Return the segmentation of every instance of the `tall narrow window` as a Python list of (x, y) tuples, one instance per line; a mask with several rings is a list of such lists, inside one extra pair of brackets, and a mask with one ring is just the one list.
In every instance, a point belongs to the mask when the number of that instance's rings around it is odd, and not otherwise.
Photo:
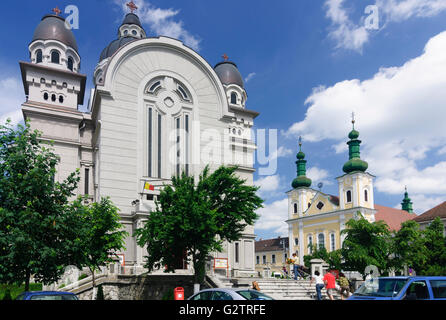
[(263, 264), (266, 264), (267, 262), (266, 256), (264, 255), (263, 254), (262, 259)]
[(162, 159), (161, 155), (162, 151), (162, 135), (161, 137), (162, 131), (162, 118), (160, 114), (158, 114), (158, 178), (161, 178), (162, 170), (161, 159)]
[(272, 264), (275, 264), (276, 262), (276, 258), (275, 254), (272, 254)]
[(148, 177), (152, 177), (152, 168), (153, 144), (152, 140), (153, 138), (153, 113), (152, 108), (149, 108), (148, 111)]
[(87, 195), (89, 194), (89, 171), (90, 171), (87, 167), (85, 170), (85, 181), (84, 190), (84, 194)]
[(239, 243), (235, 243), (235, 262), (238, 263), (239, 263)]
[(40, 49), (36, 51), (36, 63), (41, 63), (43, 62), (43, 58), (42, 49), (41, 51)]
[(74, 62), (72, 57), (69, 57), (67, 61), (67, 66), (69, 70), (73, 71), (74, 66)]
[(297, 203), (294, 203), (294, 214), (297, 214), (298, 212), (298, 207)]
[(237, 95), (234, 91), (232, 94), (231, 92), (231, 104), (237, 104)]
[(51, 52), (51, 62), (57, 64), (61, 63), (60, 62), (60, 53), (56, 50), (55, 50)]
[(348, 203), (352, 201), (352, 194), (350, 190), (349, 189), (346, 193), (347, 203), (348, 201)]
[(313, 239), (311, 235), (309, 235), (308, 238), (308, 253), (311, 254), (313, 253)]
[(330, 245), (331, 251), (335, 251), (336, 244), (335, 241), (335, 235), (336, 234), (332, 233), (330, 235)]
[(178, 177), (179, 177), (181, 173), (180, 170), (181, 169), (180, 162), (180, 118), (177, 118), (176, 121), (176, 152), (177, 150), (176, 171)]
[(366, 190), (364, 190), (364, 198), (367, 203), (368, 201), (368, 191)]
[(189, 115), (185, 115), (185, 135), (186, 133), (185, 140), (185, 172), (188, 177), (189, 173)]

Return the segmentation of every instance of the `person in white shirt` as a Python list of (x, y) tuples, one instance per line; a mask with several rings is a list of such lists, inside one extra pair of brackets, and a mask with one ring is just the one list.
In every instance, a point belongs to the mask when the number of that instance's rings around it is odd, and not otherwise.
[(314, 273), (313, 277), (311, 279), (311, 283), (316, 282), (316, 288), (317, 298), (318, 300), (322, 300), (322, 296), (321, 291), (324, 286), (323, 276), (321, 275), (320, 275), (319, 271), (316, 270)]

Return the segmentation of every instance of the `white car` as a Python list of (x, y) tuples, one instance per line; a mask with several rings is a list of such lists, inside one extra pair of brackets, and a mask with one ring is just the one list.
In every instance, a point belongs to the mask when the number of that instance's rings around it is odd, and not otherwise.
[(273, 298), (256, 290), (250, 289), (245, 289), (239, 288), (235, 289), (221, 288), (216, 288), (212, 289), (206, 289), (199, 292), (187, 299), (190, 300), (197, 300), (195, 301), (211, 300), (215, 301), (220, 300), (274, 300)]

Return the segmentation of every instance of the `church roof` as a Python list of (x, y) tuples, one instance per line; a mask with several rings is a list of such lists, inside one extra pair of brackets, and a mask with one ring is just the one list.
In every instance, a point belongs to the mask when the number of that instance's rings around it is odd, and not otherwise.
[(115, 40), (110, 43), (102, 52), (100, 56), (100, 61), (101, 61), (112, 56), (119, 49), (124, 46), (131, 42), (139, 40), (133, 37), (129, 36), (127, 37), (123, 37)]
[(132, 13), (128, 13), (125, 17), (123, 23), (120, 25), (136, 25), (142, 28), (143, 28), (139, 18), (136, 14)]
[(375, 215), (375, 221), (384, 221), (389, 227), (391, 231), (397, 231), (401, 228), (401, 224), (406, 221), (411, 220), (417, 215), (413, 214), (406, 211), (389, 207), (374, 204), (377, 211)]
[(418, 216), (413, 219), (414, 221), (419, 222), (429, 221), (435, 219), (436, 217), (440, 217), (441, 219), (445, 219), (446, 217), (446, 201), (429, 210)]
[(53, 15), (45, 15), (35, 30), (32, 40), (32, 42), (39, 40), (55, 40), (59, 41), (68, 46), (72, 48), (76, 51), (78, 51), (78, 48), (76, 40), (72, 31), (65, 26), (65, 19), (59, 16)]

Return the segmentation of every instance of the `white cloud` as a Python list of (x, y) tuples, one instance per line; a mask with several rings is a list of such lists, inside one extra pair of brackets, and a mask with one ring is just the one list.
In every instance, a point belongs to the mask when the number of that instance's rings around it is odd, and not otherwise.
[(244, 81), (246, 82), (244, 83), (247, 83), (251, 80), (256, 76), (256, 73), (254, 72), (250, 73), (249, 73), (247, 77), (246, 77)]
[(16, 124), (23, 120), (21, 109), (21, 104), (25, 101), (25, 97), (23, 89), (23, 86), (19, 80), (13, 77), (10, 77), (0, 81), (0, 123), (4, 124), (9, 117), (13, 123), (11, 124)]
[(288, 236), (288, 226), (285, 221), (288, 219), (288, 200), (289, 199), (285, 198), (263, 206), (265, 207), (260, 209), (256, 212), (261, 216), (254, 226), (255, 230), (269, 231), (278, 235), (283, 236)]
[(422, 18), (435, 16), (442, 12), (446, 10), (446, 1), (442, 0), (377, 0), (376, 4), (382, 12), (386, 17), (387, 21), (398, 22), (404, 21), (414, 17)]
[(321, 182), (325, 185), (330, 185), (334, 183), (326, 178), (330, 177), (329, 176), (329, 172), (327, 170), (316, 167), (312, 167), (307, 170), (306, 175), (306, 176), (312, 180), (313, 184), (313, 185), (317, 185), (320, 181)]
[(336, 41), (337, 45), (337, 48), (342, 48), (361, 52), (365, 43), (369, 41), (369, 33), (365, 27), (365, 25), (358, 25), (352, 22), (348, 16), (348, 12), (343, 6), (345, 0), (327, 0), (324, 5), (327, 9), (325, 16), (331, 20), (331, 26), (329, 34), (329, 37)]
[[(188, 46), (197, 51), (200, 49), (200, 44), (201, 40), (185, 29), (183, 21), (176, 21), (174, 20), (181, 10), (175, 10), (171, 8), (165, 9), (157, 8), (149, 2), (144, 0), (134, 0), (135, 3), (138, 8), (136, 12), (143, 24), (148, 24), (150, 28), (150, 31), (155, 33), (154, 36), (166, 36), (181, 40)], [(128, 9), (126, 6), (127, 0), (113, 0), (116, 4), (121, 6), (123, 11), (127, 13)]]
[(265, 193), (273, 191), (275, 191), (279, 188), (280, 182), (280, 176), (278, 175), (270, 175), (272, 176), (267, 176), (259, 179), (254, 182), (254, 186), (260, 187), (259, 192), (261, 193)]
[(428, 41), (423, 54), (398, 67), (380, 69), (372, 78), (362, 81), (356, 79), (342, 81), (330, 87), (320, 87), (307, 98), (308, 109), (304, 120), (292, 125), (286, 135), (301, 136), (308, 141), (332, 140), (336, 150), (342, 152), (342, 145), (348, 141), (347, 134), (351, 130), (350, 115), (353, 110), (356, 114), (356, 128), (360, 133), (362, 158), (369, 162), (369, 171), (377, 176), (375, 185), (379, 191), (402, 195), (405, 184), (415, 195), (446, 195), (446, 161), (439, 159), (433, 165), (431, 158), (428, 165), (422, 165), (429, 151), (438, 150), (436, 154), (441, 155), (446, 144), (445, 118), (446, 82), (446, 32), (442, 32)]

